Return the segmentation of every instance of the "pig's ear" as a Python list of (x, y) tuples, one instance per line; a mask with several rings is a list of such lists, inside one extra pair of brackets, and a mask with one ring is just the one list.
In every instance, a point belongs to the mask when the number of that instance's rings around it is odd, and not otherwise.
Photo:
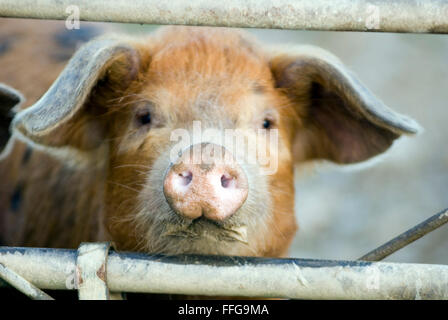
[(23, 96), (19, 92), (12, 88), (4, 84), (0, 83), (0, 152), (2, 151), (10, 137), (10, 127), (11, 121), (14, 115), (14, 108), (18, 108), (25, 100)]
[(352, 73), (345, 68), (339, 60), (324, 50), (308, 46), (296, 48), (293, 53), (285, 54), (275, 54), (270, 62), (271, 69), (278, 88), (286, 94), (294, 106), (297, 117), (294, 121), (296, 129), (293, 145), (294, 156), (297, 161), (302, 161), (312, 159), (324, 159), (343, 164), (360, 162), (386, 151), (400, 135), (416, 133), (421, 129), (417, 122), (390, 109), (370, 92)]
[(102, 115), (105, 111), (105, 107), (98, 103), (96, 97), (103, 95), (105, 91), (123, 92), (133, 79), (137, 77), (139, 62), (139, 55), (130, 42), (122, 38), (98, 38), (87, 43), (76, 52), (60, 75), (45, 94), (32, 106), (18, 113), (13, 120), (14, 134), (41, 149), (65, 158), (70, 158), (82, 154), (87, 155), (90, 151), (97, 150), (99, 146), (103, 144), (106, 132), (106, 124)]

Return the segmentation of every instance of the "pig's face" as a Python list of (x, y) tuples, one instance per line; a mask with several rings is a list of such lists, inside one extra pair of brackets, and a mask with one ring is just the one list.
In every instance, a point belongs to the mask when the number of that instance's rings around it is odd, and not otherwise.
[[(313, 159), (325, 159), (340, 163), (360, 162), (384, 151), (401, 133), (415, 133), (417, 126), (413, 121), (389, 110), (364, 87), (333, 57), (327, 53), (313, 48), (304, 48), (286, 53), (275, 53), (261, 49), (238, 32), (220, 29), (176, 27), (168, 29), (144, 41), (103, 39), (92, 42), (78, 52), (53, 87), (35, 106), (20, 113), (14, 121), (19, 136), (62, 158), (89, 165), (101, 159), (107, 173), (104, 222), (110, 237), (120, 249), (165, 253), (187, 253), (278, 256), (284, 255), (295, 233), (293, 169), (297, 162)], [(246, 149), (222, 139), (230, 130), (238, 136), (243, 132)], [(246, 155), (255, 147), (255, 158)], [(204, 132), (214, 133), (197, 135), (198, 126)]]
[[(157, 49), (148, 68), (143, 75), (144, 80), (135, 95), (120, 105), (112, 121), (116, 138), (112, 140), (113, 155), (110, 166), (110, 180), (107, 186), (111, 201), (108, 205), (109, 230), (115, 239), (132, 240), (129, 236), (137, 222), (140, 247), (152, 252), (229, 254), (236, 255), (258, 255), (272, 249), (272, 238), (281, 238), (285, 243), (279, 250), (285, 250), (296, 228), (293, 210), (292, 160), (290, 138), (292, 128), (288, 124), (288, 118), (293, 114), (287, 100), (275, 89), (271, 71), (263, 56), (254, 52), (251, 48), (222, 43), (211, 38), (200, 39), (196, 34), (197, 39), (181, 40), (176, 44)], [(235, 148), (224, 147), (231, 163), (192, 164), (187, 152), (194, 151), (204, 154), (207, 150), (191, 150), (189, 146), (209, 141), (217, 148), (226, 144), (215, 139), (225, 135), (225, 129), (251, 133), (264, 153), (270, 154), (282, 166), (271, 175), (261, 173), (264, 163), (251, 163), (235, 156)], [(181, 149), (181, 163), (173, 167), (173, 151), (180, 141), (171, 139), (178, 129), (185, 129), (191, 140)], [(258, 131), (279, 130), (278, 142), (273, 150), (257, 136)], [(204, 133), (193, 143), (193, 123)], [(283, 227), (274, 221), (275, 210), (282, 218)], [(215, 130), (216, 136), (206, 137), (206, 131)], [(234, 36), (230, 40), (239, 40)]]

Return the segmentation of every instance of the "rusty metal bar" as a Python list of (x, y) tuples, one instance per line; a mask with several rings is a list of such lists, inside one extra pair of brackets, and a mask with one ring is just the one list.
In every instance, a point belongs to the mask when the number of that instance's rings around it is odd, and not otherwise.
[[(119, 253), (111, 251), (107, 261), (107, 285), (109, 290), (117, 292), (172, 293), (180, 294), (218, 296), (275, 297), (307, 299), (448, 299), (448, 265), (411, 264), (357, 261), (344, 261), (293, 259), (274, 259), (246, 257), (193, 256), (189, 255), (172, 256), (152, 255), (137, 253)], [(30, 280), (36, 286), (43, 289), (77, 289), (73, 284), (75, 274), (77, 254), (76, 250), (0, 247), (0, 262), (25, 278)]]
[(448, 208), (434, 215), (416, 226), (408, 230), (379, 247), (375, 249), (363, 256), (357, 260), (370, 261), (379, 261), (427, 234), (428, 233), (440, 227), (448, 222)]
[(7, 283), (16, 289), (29, 297), (34, 300), (54, 300), (53, 298), (41, 290), (13, 271), (0, 263), (0, 279), (3, 279)]
[(196, 0), (172, 0), (168, 1), (150, 0), (116, 0), (112, 1), (104, 0), (1, 0), (0, 5), (0, 17), (71, 20), (115, 22), (157, 24), (200, 25), (216, 26), (316, 30), (427, 33), (448, 33), (448, 2), (444, 0), (272, 0), (234, 0), (218, 1)]

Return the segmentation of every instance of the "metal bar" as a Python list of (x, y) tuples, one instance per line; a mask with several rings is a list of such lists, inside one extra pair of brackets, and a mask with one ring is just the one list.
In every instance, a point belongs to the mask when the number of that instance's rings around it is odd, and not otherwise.
[(414, 227), (408, 230), (377, 248), (371, 251), (358, 259), (358, 260), (369, 261), (379, 261), (390, 255), (400, 249), (420, 238), (432, 231), (440, 227), (448, 222), (448, 208), (431, 217)]
[(155, 24), (200, 25), (216, 26), (291, 29), (314, 30), (394, 32), (421, 33), (448, 33), (448, 3), (444, 0), (340, 0), (336, 1), (326, 0), (237, 0), (216, 1), (200, 0), (173, 0), (169, 1), (149, 0), (116, 0), (112, 1), (104, 0), (1, 0), (0, 5), (0, 17), (6, 17), (65, 20), (69, 17), (76, 18), (78, 12), (81, 21), (96, 21)]
[[(305, 299), (448, 299), (448, 265), (411, 264), (357, 261), (340, 261), (297, 259), (274, 259), (247, 257), (194, 256), (189, 255), (171, 256), (110, 252), (107, 265), (107, 285), (111, 291), (126, 292), (171, 293), (193, 295), (220, 296), (273, 297)], [(32, 284), (45, 289), (76, 289), (72, 284), (76, 262), (76, 250), (0, 247), (0, 262), (27, 279), (32, 279)]]
[(15, 288), (32, 299), (37, 300), (54, 300), (53, 298), (44, 292), (16, 273), (11, 270), (0, 263), (0, 278), (7, 282), (7, 283)]

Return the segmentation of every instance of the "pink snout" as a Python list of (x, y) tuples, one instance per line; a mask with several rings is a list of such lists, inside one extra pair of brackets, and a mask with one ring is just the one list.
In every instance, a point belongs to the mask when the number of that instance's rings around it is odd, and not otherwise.
[[(212, 144), (202, 144), (191, 147), (183, 153), (178, 161), (170, 168), (165, 177), (164, 186), (164, 193), (167, 200), (172, 209), (182, 216), (189, 219), (195, 219), (203, 216), (208, 219), (216, 221), (222, 221), (231, 216), (242, 206), (248, 195), (248, 185), (247, 178), (242, 169), (225, 148)], [(205, 162), (197, 159), (204, 159), (203, 155), (204, 149), (210, 150), (209, 146), (213, 147), (211, 152)], [(212, 157), (217, 153), (212, 150), (220, 150), (218, 157)], [(196, 152), (196, 157), (192, 155)]]

